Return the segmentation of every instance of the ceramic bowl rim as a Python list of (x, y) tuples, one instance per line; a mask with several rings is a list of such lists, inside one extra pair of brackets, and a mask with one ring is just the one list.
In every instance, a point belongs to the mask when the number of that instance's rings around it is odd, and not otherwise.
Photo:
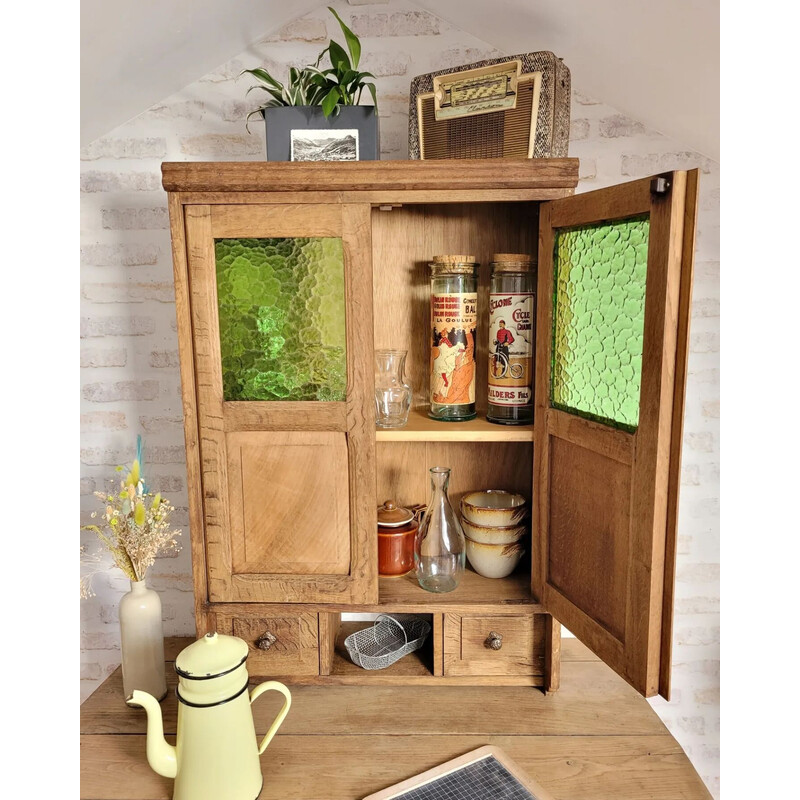
[[(478, 547), (497, 548), (518, 548), (522, 549), (523, 555), (525, 551), (524, 546), (520, 541), (505, 544), (489, 543), (479, 542), (469, 538), (465, 534), (465, 538), (473, 545)], [(510, 556), (508, 555), (515, 555), (515, 553), (510, 554), (506, 554), (505, 558)], [(503, 556), (502, 552), (500, 555)]]
[(477, 524), (465, 518), (460, 521), (471, 527), (479, 529), (483, 531), (488, 531), (505, 532), (522, 528), (522, 529), (527, 530), (527, 525), (523, 522), (506, 526), (497, 526)]
[[(528, 503), (527, 499), (519, 493), (496, 489), (472, 491), (466, 494), (461, 498), (461, 504), (480, 511), (496, 511), (500, 512), (517, 511), (526, 507)], [(504, 506), (485, 506), (470, 502), (467, 498), (482, 494), (506, 495), (512, 498), (519, 498), (523, 501), (514, 505)]]

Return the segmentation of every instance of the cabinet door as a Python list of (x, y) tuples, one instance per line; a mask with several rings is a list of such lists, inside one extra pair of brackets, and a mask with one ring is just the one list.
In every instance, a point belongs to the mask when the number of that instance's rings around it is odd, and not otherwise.
[(372, 352), (372, 305), (370, 213), (368, 205), (242, 205), (186, 205), (185, 219), (194, 350), (208, 597), (213, 602), (377, 602), (374, 440), (374, 388)]
[(540, 218), (539, 285), (534, 481), (533, 593), (554, 616), (645, 696), (669, 693), (677, 505), (697, 191), (697, 171), (671, 173), (542, 204)]

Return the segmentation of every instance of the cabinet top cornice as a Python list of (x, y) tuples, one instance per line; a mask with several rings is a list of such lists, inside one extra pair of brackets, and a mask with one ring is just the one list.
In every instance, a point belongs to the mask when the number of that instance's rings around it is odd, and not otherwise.
[(579, 160), (575, 158), (513, 160), (509, 159), (439, 160), (428, 161), (406, 160), (350, 162), (163, 162), (162, 167), (162, 187), (169, 192), (293, 192), (369, 191), (498, 190), (572, 189), (577, 185)]

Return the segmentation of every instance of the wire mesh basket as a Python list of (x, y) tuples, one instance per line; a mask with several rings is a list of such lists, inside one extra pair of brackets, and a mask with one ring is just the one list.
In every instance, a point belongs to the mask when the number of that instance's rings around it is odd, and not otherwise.
[(432, 626), (419, 616), (408, 614), (400, 614), (393, 616), (382, 614), (376, 618), (372, 627), (363, 629), (347, 636), (344, 644), (353, 663), (367, 670), (383, 669), (390, 666), (401, 658), (420, 648), (430, 632)]

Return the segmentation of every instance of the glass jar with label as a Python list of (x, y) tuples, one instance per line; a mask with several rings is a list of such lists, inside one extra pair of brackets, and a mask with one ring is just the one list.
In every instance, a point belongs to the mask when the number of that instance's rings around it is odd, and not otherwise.
[(474, 255), (436, 255), (430, 264), (431, 276), (431, 298), (430, 417), (442, 421), (465, 421), (476, 417), (475, 393), (476, 369), (477, 297), (477, 264)]
[(536, 265), (532, 256), (524, 254), (495, 254), (492, 263), (489, 306), (488, 397), (487, 421), (511, 425), (532, 423), (534, 416), (533, 378), (533, 361), (535, 345), (535, 299)]

